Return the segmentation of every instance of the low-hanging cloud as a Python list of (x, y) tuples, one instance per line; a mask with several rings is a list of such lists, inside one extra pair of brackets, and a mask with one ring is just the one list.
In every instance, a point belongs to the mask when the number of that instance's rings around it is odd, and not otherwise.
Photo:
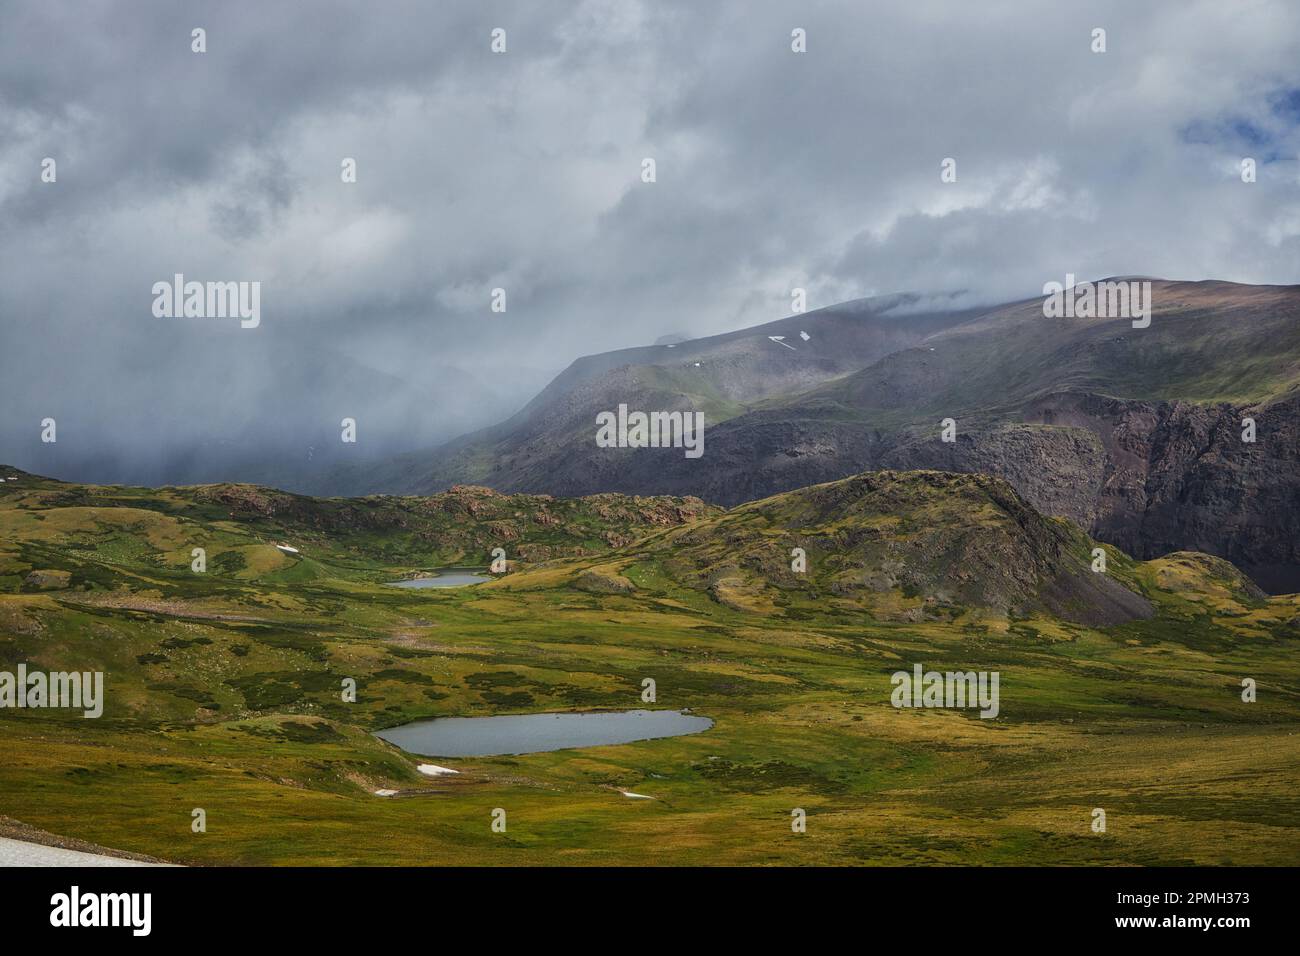
[[(206, 4), (4, 4), (0, 16), (0, 460), (87, 479), (146, 480), (230, 477), (269, 451), (313, 456), (355, 409), (370, 454), (430, 443), (507, 413), (578, 354), (652, 342), (664, 333), (707, 335), (785, 315), (793, 286), (807, 288), (809, 307), (902, 289), (972, 304), (1033, 295), (1047, 279), (1125, 274), (1285, 283), (1300, 281), (1300, 8), (1290, 3), (1102, 2), (1076, 8), (1045, 2), (741, 2), (421, 3)], [(257, 330), (151, 315), (151, 285), (180, 273), (197, 280), (261, 281), (263, 321)], [(62, 458), (39, 446), (39, 419), (58, 414)], [(57, 159), (57, 183), (40, 182), (42, 158)], [(357, 183), (340, 182), (342, 158), (357, 160)], [(508, 31), (505, 55), (488, 48), (494, 27)], [(1241, 183), (1240, 161), (1257, 159), (1257, 182)], [(640, 181), (642, 158), (656, 158), (657, 182)], [(957, 182), (940, 183), (940, 162), (956, 159)], [(807, 30), (807, 53), (791, 52), (790, 31)], [(491, 289), (506, 289), (507, 311), (490, 312)], [(193, 28), (206, 29), (207, 53), (191, 52)], [(1107, 52), (1091, 52), (1093, 28), (1106, 29)]]

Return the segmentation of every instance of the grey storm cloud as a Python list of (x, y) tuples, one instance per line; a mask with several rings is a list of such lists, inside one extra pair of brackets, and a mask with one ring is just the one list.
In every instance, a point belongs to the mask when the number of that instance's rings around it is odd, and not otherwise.
[[(8, 398), (0, 422), (0, 460), (35, 463), (33, 419), (57, 409), (88, 453), (142, 461), (157, 444), (283, 442), (318, 420), (331, 426), (363, 397), (387, 448), (442, 438), (517, 408), (552, 373), (583, 353), (651, 342), (664, 333), (712, 334), (786, 315), (792, 287), (806, 287), (810, 307), (900, 289), (983, 302), (1034, 295), (1048, 279), (1134, 273), (1283, 283), (1300, 281), (1300, 12), (1293, 2), (936, 2), (576, 2), (157, 2), (115, 4), (5, 2), (0, 9), (0, 366)], [(263, 322), (254, 332), (212, 320), (158, 320), (150, 312), (152, 284), (180, 272), (193, 279), (261, 281)], [(1258, 158), (1258, 182), (1241, 183), (1240, 160)], [(507, 289), (508, 312), (488, 311), (492, 288)], [(57, 159), (58, 183), (40, 182), (41, 159)], [(357, 159), (358, 183), (340, 182), (342, 158)], [(489, 51), (492, 28), (507, 30), (508, 53)], [(955, 158), (958, 182), (940, 183), (940, 161)], [(642, 158), (656, 158), (657, 183), (640, 182)], [(191, 52), (192, 28), (207, 30), (207, 53)], [(807, 30), (807, 53), (790, 51), (793, 28)], [(1107, 30), (1107, 53), (1089, 49), (1095, 27)]]

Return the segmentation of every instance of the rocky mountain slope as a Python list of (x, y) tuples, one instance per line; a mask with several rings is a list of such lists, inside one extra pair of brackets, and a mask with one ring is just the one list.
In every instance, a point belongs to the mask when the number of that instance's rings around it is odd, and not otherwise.
[[(911, 342), (901, 330), (914, 321), (895, 303), (843, 313), (811, 339), (824, 351), (836, 352), (837, 338), (863, 314), (873, 326), (847, 338), (839, 364), (818, 362), (766, 339), (766, 327), (733, 334), (724, 346), (804, 371), (759, 376), (773, 391), (825, 375), (824, 380), (794, 393), (743, 389), (689, 357), (685, 363), (613, 365), (622, 358), (651, 361), (651, 350), (584, 359), (539, 396), (525, 415), (424, 456), (406, 456), (375, 477), (400, 488), (427, 492), (469, 478), (502, 490), (575, 495), (597, 492), (692, 494), (725, 506), (867, 470), (928, 468), (999, 475), (1043, 513), (1069, 518), (1090, 533), (1145, 558), (1185, 548), (1227, 557), (1273, 591), (1300, 590), (1300, 288), (1152, 280), (1153, 317), (1149, 328), (1134, 329), (1128, 319), (1045, 319), (1040, 298), (960, 315), (920, 317)], [(623, 403), (632, 408), (705, 411), (705, 455), (688, 460), (678, 448), (596, 448), (595, 415)], [(955, 420), (955, 442), (942, 442), (940, 422)], [(1256, 441), (1242, 441), (1244, 418), (1255, 420)], [(882, 316), (894, 316), (891, 337), (879, 338)], [(865, 364), (846, 375), (833, 372), (865, 358)], [(884, 354), (873, 357), (863, 341), (876, 341)], [(810, 326), (819, 314), (810, 314), (794, 324)]]
[[(575, 467), (588, 460), (595, 414), (627, 403), (630, 408), (703, 411), (709, 424), (740, 416), (774, 397), (798, 393), (857, 370), (971, 317), (976, 313), (937, 310), (915, 296), (897, 295), (849, 302), (738, 331), (695, 340), (614, 351), (577, 359), (517, 414), (495, 426), (472, 432), (436, 449), (405, 454), (377, 467), (336, 469), (326, 483), (335, 494), (396, 493), (429, 494), (459, 483), (485, 484), (495, 488), (560, 485), (557, 464), (571, 452), (579, 455)], [(613, 490), (619, 479), (612, 473), (585, 483), (613, 481), (606, 490)]]

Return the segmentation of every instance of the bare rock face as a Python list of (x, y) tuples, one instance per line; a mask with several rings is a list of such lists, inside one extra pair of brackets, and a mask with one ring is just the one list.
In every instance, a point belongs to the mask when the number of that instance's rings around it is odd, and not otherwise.
[(969, 434), (959, 434), (955, 443), (943, 443), (933, 437), (909, 439), (883, 450), (879, 457), (880, 466), (894, 469), (941, 468), (948, 471), (996, 475), (1006, 480), (1042, 513), (1068, 519), (1084, 530), (1094, 530), (1101, 510), (1101, 499), (1106, 483), (1106, 453), (1100, 437), (1086, 429), (1077, 427), (1045, 428), (1028, 425), (1015, 425)]
[[(1093, 495), (1095, 510), (1091, 523), (1081, 525), (1097, 537), (1144, 559), (1180, 550), (1201, 551), (1229, 559), (1267, 589), (1277, 592), (1300, 590), (1300, 430), (1297, 426), (1300, 396), (1261, 407), (1127, 401), (1077, 394), (1053, 397), (1032, 411), (1046, 425), (1080, 428), (1092, 434), (1103, 451), (1104, 479)], [(1071, 515), (1027, 481), (1006, 475), (1028, 499), (1049, 513)], [(1256, 420), (1256, 442), (1242, 441), (1243, 417)]]
[(65, 589), (71, 585), (71, 573), (67, 571), (47, 569), (37, 569), (31, 571), (25, 578), (23, 583), (26, 588), (44, 591)]
[[(718, 500), (731, 505), (738, 491), (749, 497), (788, 489), (848, 471), (885, 468), (904, 470), (928, 469), (996, 475), (1007, 480), (1029, 503), (1045, 514), (1067, 518), (1094, 537), (1144, 560), (1183, 549), (1226, 557), (1273, 594), (1300, 591), (1300, 395), (1262, 407), (1123, 400), (1082, 393), (1064, 393), (1047, 397), (1026, 409), (1024, 422), (959, 433), (956, 443), (942, 443), (933, 429), (928, 435), (906, 432), (869, 439), (842, 434), (843, 425), (801, 424), (801, 433), (782, 438), (779, 444), (803, 450), (785, 462), (748, 472), (741, 483), (710, 482)], [(1242, 441), (1242, 420), (1248, 416), (1256, 420), (1256, 442)], [(771, 463), (781, 458), (774, 448), (763, 457)]]

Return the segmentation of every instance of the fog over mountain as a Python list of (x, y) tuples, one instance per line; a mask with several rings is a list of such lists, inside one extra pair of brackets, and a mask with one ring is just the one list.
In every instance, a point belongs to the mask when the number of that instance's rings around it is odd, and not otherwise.
[[(135, 2), (129, 23), (110, 5), (7, 3), (0, 12), (0, 461), (68, 480), (150, 482), (243, 479), (311, 489), (318, 471), (427, 447), (513, 414), (577, 356), (654, 343), (664, 335), (706, 336), (782, 318), (802, 287), (810, 309), (905, 289), (962, 308), (1032, 296), (1050, 279), (1130, 274), (1282, 284), (1300, 282), (1300, 6), (1277, 3), (948, 4), (583, 2), (559, 6), (505, 2), (270, 5)], [(151, 288), (180, 272), (190, 280), (261, 282), (261, 323), (245, 330), (234, 318), (156, 318)], [(357, 419), (358, 443), (339, 442), (342, 418)], [(42, 419), (57, 419), (58, 444), (40, 442)], [(940, 183), (940, 162), (956, 159), (957, 182)], [(806, 30), (807, 53), (791, 52), (792, 29)], [(490, 51), (492, 29), (506, 30), (507, 52)], [(1256, 160), (1257, 182), (1242, 183), (1242, 158)], [(341, 181), (343, 158), (356, 159), (357, 182)], [(1106, 29), (1106, 53), (1091, 51), (1093, 29)], [(191, 51), (194, 28), (206, 30), (206, 53)], [(644, 158), (656, 159), (656, 182), (641, 181)], [(494, 288), (506, 290), (506, 312), (490, 310)], [(42, 182), (43, 159), (56, 160), (57, 180)]]

